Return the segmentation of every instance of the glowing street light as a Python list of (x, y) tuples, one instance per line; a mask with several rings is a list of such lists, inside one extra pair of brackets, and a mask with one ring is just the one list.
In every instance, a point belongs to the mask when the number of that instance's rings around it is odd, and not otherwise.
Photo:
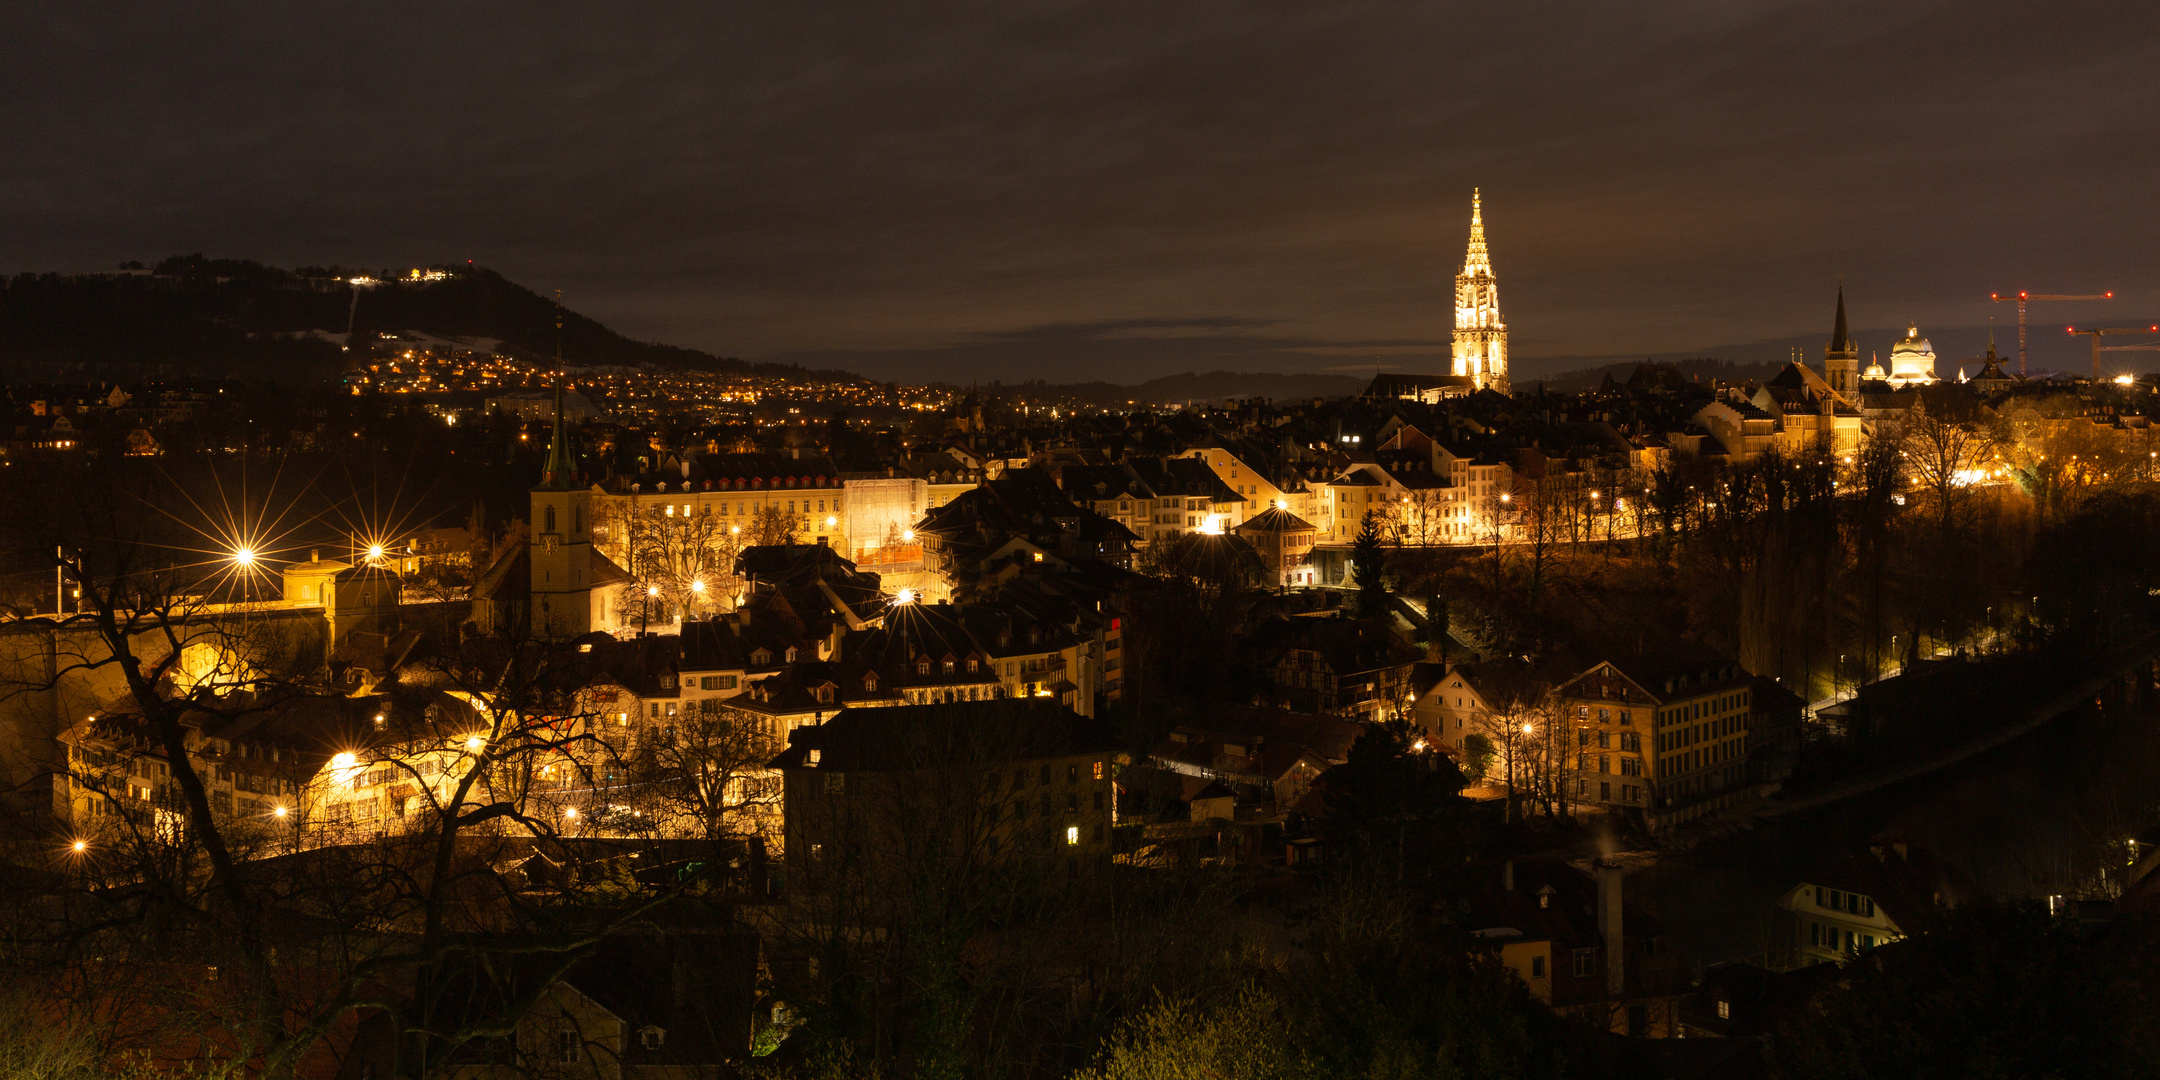
[(86, 852), (88, 847), (87, 841), (82, 839), (75, 839), (70, 847), (74, 854), (82, 854)]
[(661, 593), (657, 586), (650, 586), (648, 589), (648, 597), (656, 597)]
[(257, 557), (255, 551), (248, 547), (241, 547), (234, 551), (232, 557), (233, 562), (240, 567), (247, 568), (255, 566)]
[(691, 588), (692, 592), (700, 594), (705, 592), (706, 586), (702, 579), (694, 579), (691, 583)]
[(288, 815), (288, 808), (283, 805), (276, 805), (272, 812), (274, 817), (282, 819)]
[(378, 543), (369, 545), (366, 551), (367, 558), (371, 561), (379, 561), (383, 559), (385, 555), (385, 547)]
[(903, 588), (898, 591), (893, 601), (894, 605), (906, 605), (914, 603), (917, 598), (915, 590), (908, 588)]
[(485, 744), (485, 739), (481, 736), (476, 734), (468, 737), (465, 741), (465, 748), (469, 751), (477, 752), (483, 748)]

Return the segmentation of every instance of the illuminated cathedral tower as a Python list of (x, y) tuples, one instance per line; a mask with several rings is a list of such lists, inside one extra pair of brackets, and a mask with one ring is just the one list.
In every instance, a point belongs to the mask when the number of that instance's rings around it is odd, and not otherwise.
[(1508, 394), (1510, 386), (1507, 362), (1507, 330), (1499, 308), (1496, 285), (1484, 232), (1479, 193), (1474, 189), (1472, 219), (1465, 264), (1456, 279), (1456, 307), (1451, 374), (1473, 378), (1475, 387)]

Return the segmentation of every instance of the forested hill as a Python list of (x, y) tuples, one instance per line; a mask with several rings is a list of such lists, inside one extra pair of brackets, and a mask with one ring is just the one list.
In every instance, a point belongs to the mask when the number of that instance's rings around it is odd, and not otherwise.
[[(166, 373), (303, 381), (335, 377), (348, 356), (341, 348), (349, 325), (357, 341), (376, 341), (380, 332), (413, 333), (474, 343), (510, 354), (550, 359), (558, 348), (553, 301), (482, 267), (434, 267), (433, 279), (413, 280), (409, 271), (390, 272), (333, 266), (288, 270), (244, 260), (207, 259), (195, 254), (106, 274), (22, 274), (0, 281), (0, 359), (10, 378), (56, 375), (64, 371)], [(565, 362), (578, 366), (623, 365), (780, 375), (809, 374), (793, 365), (756, 364), (688, 349), (631, 340), (587, 316), (565, 311), (560, 343)], [(356, 291), (352, 278), (368, 279)]]

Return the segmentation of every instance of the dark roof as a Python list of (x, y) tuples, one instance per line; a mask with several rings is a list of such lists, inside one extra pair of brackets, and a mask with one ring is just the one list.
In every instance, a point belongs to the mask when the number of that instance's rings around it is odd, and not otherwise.
[[(974, 761), (1008, 761), (1118, 753), (1119, 744), (1106, 721), (1081, 716), (1062, 704), (1047, 699), (1004, 699), (995, 701), (844, 709), (820, 726), (799, 728), (790, 733), (790, 747), (770, 763), (781, 769), (819, 768), (840, 771), (901, 771)], [(815, 766), (809, 762), (812, 751), (819, 752)]]
[(1232, 531), (1239, 533), (1254, 532), (1317, 532), (1317, 527), (1280, 507), (1272, 507), (1261, 513), (1253, 516)]
[(1383, 668), (1410, 665), (1419, 655), (1398, 640), (1386, 625), (1369, 620), (1296, 618), (1278, 619), (1262, 626), (1255, 636), (1254, 645), (1265, 663), (1272, 664), (1277, 657), (1293, 649), (1309, 649), (1322, 657), (1338, 677)]
[[(1475, 885), (1461, 920), (1465, 928), (1496, 940), (1548, 940), (1563, 948), (1593, 947), (1602, 943), (1597, 916), (1597, 882), (1590, 874), (1558, 859), (1537, 858), (1512, 861), (1513, 889), (1505, 888), (1508, 875), (1504, 864), (1485, 863), (1473, 870)], [(1624, 903), (1623, 932), (1627, 937), (1646, 938), (1662, 934), (1662, 925), (1632, 903)], [(1549, 890), (1551, 900), (1540, 907), (1539, 896)], [(1516, 935), (1490, 933), (1501, 930), (1516, 930)]]
[(1804, 879), (1801, 884), (1839, 890), (1871, 899), (1907, 936), (1933, 928), (1950, 908), (1979, 898), (1978, 890), (1964, 875), (1923, 849), (1896, 842), (1877, 843), (1869, 852), (1850, 857)]

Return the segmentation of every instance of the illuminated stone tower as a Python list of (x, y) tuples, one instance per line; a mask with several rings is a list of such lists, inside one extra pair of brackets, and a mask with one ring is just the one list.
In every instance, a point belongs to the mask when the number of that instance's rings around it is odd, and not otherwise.
[(1832, 390), (1842, 395), (1853, 395), (1858, 389), (1859, 373), (1859, 351), (1856, 342), (1850, 337), (1842, 289), (1840, 285), (1833, 336), (1826, 349), (1824, 365), (1824, 378)]
[(1507, 394), (1510, 388), (1507, 359), (1507, 330), (1498, 304), (1496, 284), (1483, 227), (1480, 194), (1474, 190), (1472, 220), (1464, 269), (1456, 278), (1456, 309), (1452, 356), (1452, 374), (1473, 378), (1475, 387)]
[(563, 391), (557, 384), (552, 438), (540, 485), (531, 491), (531, 629), (535, 639), (563, 640), (584, 634), (592, 630), (592, 552), (590, 538), (591, 497), (589, 488), (579, 484), (573, 466), (564, 417)]

